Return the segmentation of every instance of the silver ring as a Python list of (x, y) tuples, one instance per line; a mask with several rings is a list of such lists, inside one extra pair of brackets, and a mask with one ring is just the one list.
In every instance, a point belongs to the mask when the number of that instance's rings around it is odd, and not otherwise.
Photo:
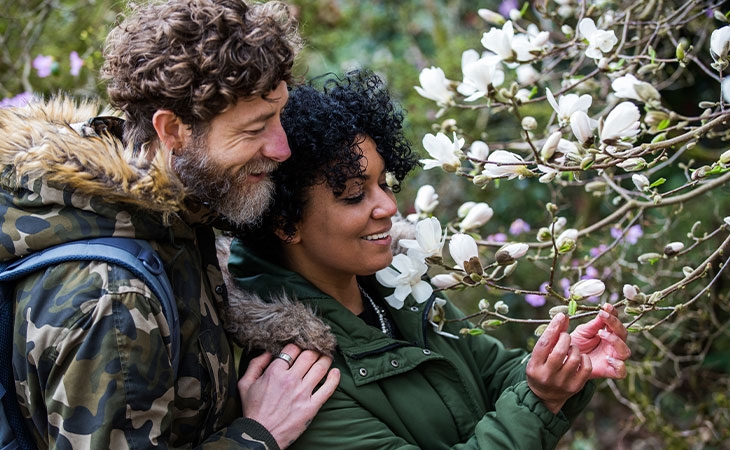
[(275, 358), (283, 360), (288, 364), (289, 368), (291, 368), (293, 364), (294, 360), (289, 354), (282, 352), (275, 356)]

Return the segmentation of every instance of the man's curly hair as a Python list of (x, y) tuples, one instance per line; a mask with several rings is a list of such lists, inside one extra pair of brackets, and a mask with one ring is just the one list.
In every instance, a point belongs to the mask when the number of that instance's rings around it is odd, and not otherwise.
[(284, 3), (271, 2), (248, 5), (242, 0), (171, 0), (161, 3), (153, 1), (133, 10), (127, 19), (110, 32), (104, 48), (105, 61), (100, 75), (108, 82), (107, 92), (112, 105), (126, 113), (125, 139), (138, 145), (156, 137), (151, 118), (156, 110), (164, 109), (172, 111), (195, 130), (204, 132), (212, 119), (242, 98), (258, 95), (264, 96), (277, 87), (281, 81), (291, 82), (294, 59), (302, 44), (295, 20)]
[[(404, 113), (393, 101), (382, 80), (371, 71), (361, 70), (348, 73), (344, 78), (328, 75), (292, 90), (281, 119), (291, 150), (291, 157), (280, 165), (273, 175), (276, 188), (274, 205), (266, 214), (262, 225), (252, 233), (257, 238), (246, 241), (268, 245), (272, 243), (266, 236), (272, 237), (272, 230), (278, 229), (290, 237), (295, 233), (297, 224), (301, 221), (308, 197), (308, 188), (320, 183), (326, 183), (335, 195), (341, 195), (348, 179), (364, 174), (360, 164), (363, 154), (358, 146), (366, 136), (372, 138), (378, 152), (384, 160), (386, 170), (400, 183), (411, 170), (417, 166), (418, 160), (403, 132)], [(317, 89), (315, 85), (321, 82), (323, 88)]]

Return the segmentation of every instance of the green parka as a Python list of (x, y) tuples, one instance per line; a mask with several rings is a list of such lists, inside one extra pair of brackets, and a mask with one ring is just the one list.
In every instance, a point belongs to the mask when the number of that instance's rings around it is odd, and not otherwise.
[[(398, 449), (483, 449), (535, 450), (555, 448), (575, 417), (589, 401), (593, 391), (592, 383), (567, 402), (559, 414), (554, 415), (528, 387), (525, 372), (528, 355), (522, 350), (506, 350), (500, 342), (487, 335), (454, 339), (437, 334), (427, 318), (437, 297), (419, 305), (410, 297), (402, 309), (388, 308), (403, 340), (391, 339), (375, 327), (369, 326), (334, 299), (323, 293), (300, 276), (257, 256), (236, 240), (232, 246), (229, 267), (234, 282), (247, 291), (254, 292), (264, 299), (280, 294), (282, 289), (290, 296), (311, 306), (330, 328), (338, 341), (333, 366), (340, 369), (342, 376), (337, 392), (327, 401), (311, 425), (291, 449), (345, 449), (349, 450)], [(447, 301), (445, 308), (446, 315), (451, 318), (461, 317), (461, 313)], [(457, 335), (465, 323), (451, 323), (443, 330)], [(372, 277), (361, 282), (375, 286)]]
[(158, 300), (144, 283), (122, 268), (102, 262), (66, 262), (17, 281), (13, 366), (20, 405), (41, 448), (136, 449), (184, 447), (278, 449), (270, 433), (255, 421), (243, 419), (232, 347), (222, 328), (218, 311), (225, 302), (226, 289), (216, 257), (213, 228), (204, 208), (190, 208), (182, 186), (160, 158), (152, 162), (128, 153), (114, 135), (121, 130), (121, 120), (113, 118), (86, 121), (98, 113), (98, 107), (59, 99), (18, 109), (0, 109), (0, 260), (8, 261), (66, 241), (105, 236), (133, 237), (146, 240), (158, 251), (172, 285), (180, 319), (180, 365), (176, 374), (172, 370), (168, 345), (170, 330)]

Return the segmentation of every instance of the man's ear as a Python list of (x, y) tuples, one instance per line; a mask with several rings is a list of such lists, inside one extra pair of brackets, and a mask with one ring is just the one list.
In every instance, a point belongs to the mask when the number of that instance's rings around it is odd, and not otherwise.
[(159, 140), (163, 145), (166, 148), (174, 154), (178, 152), (183, 148), (190, 137), (190, 127), (186, 126), (176, 114), (168, 110), (157, 110), (153, 116), (152, 122), (158, 136)]

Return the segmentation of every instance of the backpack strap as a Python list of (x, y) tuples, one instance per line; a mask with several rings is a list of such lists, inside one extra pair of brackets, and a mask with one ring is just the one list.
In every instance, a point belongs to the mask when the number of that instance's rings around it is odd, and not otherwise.
[(86, 240), (67, 242), (24, 257), (10, 264), (0, 275), (0, 282), (17, 279), (44, 268), (68, 261), (99, 261), (117, 265), (124, 268), (145, 282), (159, 300), (170, 329), (172, 369), (177, 372), (179, 361), (180, 337), (178, 312), (171, 285), (165, 272), (163, 264), (157, 253), (147, 241), (129, 238), (113, 237), (103, 237)]
[(147, 241), (115, 237), (104, 237), (86, 240), (67, 242), (32, 254), (9, 263), (0, 263), (0, 289), (3, 297), (0, 306), (0, 355), (3, 359), (0, 375), (0, 399), (2, 403), (0, 410), (0, 450), (34, 450), (36, 446), (27, 428), (16, 398), (14, 394), (14, 380), (12, 368), (14, 304), (9, 287), (3, 284), (21, 278), (39, 270), (65, 262), (74, 261), (101, 261), (120, 266), (131, 272), (135, 276), (142, 279), (159, 300), (170, 329), (171, 361), (175, 374), (179, 366), (180, 338), (178, 310), (170, 283), (158, 254)]

